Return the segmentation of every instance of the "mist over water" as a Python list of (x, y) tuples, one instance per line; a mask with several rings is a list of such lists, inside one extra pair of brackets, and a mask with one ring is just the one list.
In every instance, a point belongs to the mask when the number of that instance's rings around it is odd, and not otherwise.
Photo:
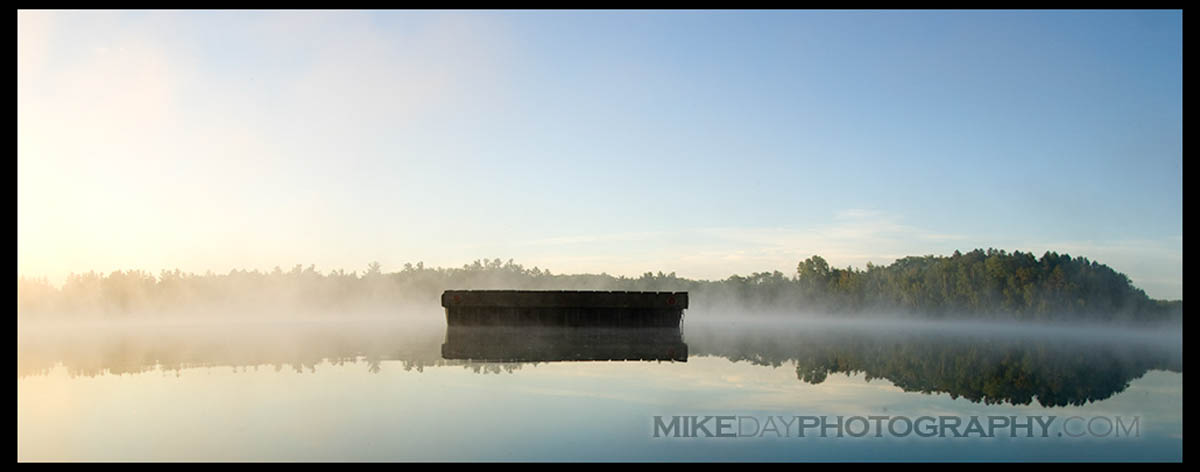
[(387, 313), (389, 317), (418, 314), (437, 305), (442, 291), (463, 289), (627, 291), (680, 291), (689, 293), (694, 318), (739, 318), (775, 316), (780, 320), (796, 320), (832, 316), (845, 319), (906, 319), (930, 321), (1009, 321), (1026, 323), (1173, 328), (1182, 326), (1182, 301), (1153, 300), (1132, 284), (1126, 276), (1086, 258), (1048, 252), (1039, 259), (1028, 253), (988, 249), (946, 256), (905, 257), (888, 266), (868, 266), (866, 270), (833, 268), (818, 255), (800, 262), (794, 276), (775, 271), (732, 276), (722, 280), (693, 280), (659, 272), (633, 278), (603, 274), (557, 274), (508, 261), (482, 259), (458, 268), (436, 268), (407, 264), (401, 272), (385, 273), (373, 262), (363, 274), (336, 270), (325, 273), (312, 266), (266, 272), (233, 270), (226, 274), (194, 274), (166, 270), (157, 276), (141, 271), (90, 272), (71, 276), (59, 287), (40, 279), (18, 278), (18, 320), (206, 319), (352, 318)]
[[(438, 306), (419, 310), (357, 313), (353, 318), (137, 319), (84, 323), (33, 322), (18, 325), (18, 457), (25, 459), (312, 459), (321, 460), (493, 458), (507, 450), (505, 457), (577, 459), (654, 459), (668, 449), (672, 457), (786, 459), (856, 457), (871, 451), (882, 458), (912, 459), (933, 453), (945, 458), (993, 459), (1108, 457), (1137, 443), (1153, 451), (1147, 458), (1170, 459), (1181, 455), (1181, 440), (1174, 439), (1182, 406), (1182, 337), (1179, 332), (1105, 327), (1040, 326), (1016, 323), (855, 319), (811, 315), (781, 321), (778, 314), (691, 313), (677, 333), (687, 355), (677, 360), (630, 360), (676, 341), (633, 331), (620, 333), (530, 328), (519, 332), (482, 330), (457, 341)], [(646, 429), (653, 414), (918, 415), (931, 411), (949, 414), (1139, 415), (1146, 433), (1134, 444), (1113, 439), (1055, 448), (1040, 439), (1003, 447), (991, 442), (922, 442), (916, 449), (899, 443), (750, 441), (730, 450), (719, 444), (652, 442)], [(152, 450), (127, 447), (164, 433), (144, 414), (169, 419), (170, 427), (194, 430), (183, 443)], [(500, 361), (445, 357), (447, 347), (466, 339), (474, 351), (537, 357), (537, 361)], [(371, 430), (378, 447), (332, 439)], [(593, 438), (555, 451), (533, 445), (573, 438)], [(483, 446), (468, 453), (444, 446), (461, 443), (464, 434)], [(419, 448), (418, 437), (437, 437), (443, 446)], [(528, 439), (515, 442), (493, 435), (508, 430)], [(613, 360), (570, 360), (600, 352)], [(610, 454), (614, 440), (626, 449), (618, 457)], [(1005, 458), (999, 451), (1016, 447), (1019, 455)], [(331, 439), (313, 442), (305, 436), (315, 433)], [(51, 440), (85, 434), (73, 443)], [(484, 438), (461, 431), (489, 432)], [(227, 440), (213, 439), (232, 429)]]
[[(1053, 278), (1028, 281), (1023, 299), (989, 285), (904, 289), (903, 277), (876, 289), (900, 298), (875, 297), (866, 305), (852, 281), (888, 282), (891, 273), (815, 270), (816, 275), (757, 274), (718, 281), (697, 281), (660, 273), (631, 278), (584, 274), (562, 275), (493, 259), (453, 270), (414, 266), (386, 275), (375, 264), (362, 274), (297, 267), (290, 271), (205, 274), (119, 272), (78, 276), (59, 287), (23, 279), (18, 282), (18, 460), (254, 460), (637, 459), (835, 460), (848, 458), (1002, 460), (1136, 457), (1168, 461), (1182, 456), (1182, 303), (1160, 305), (1126, 285), (1122, 296), (1090, 295), (1059, 314), (1048, 309), (1070, 299)], [(924, 441), (916, 447), (904, 441), (818, 443), (753, 440), (734, 446), (683, 441), (666, 444), (647, 435), (651, 419), (665, 415), (872, 416), (1104, 416), (1146, 425), (1145, 435), (1064, 445), (1038, 438), (1018, 443)], [(686, 291), (690, 301), (677, 328), (450, 327), (440, 294), (448, 289)], [(915, 277), (937, 281), (936, 265), (971, 261), (920, 259), (933, 274)], [(970, 304), (988, 297), (996, 302), (996, 311)], [(924, 312), (904, 300), (921, 300), (935, 308)], [(467, 452), (450, 446), (466, 442), (479, 446)]]
[[(18, 10), (17, 287), (18, 461), (760, 460), (765, 461), (1183, 460), (1182, 11), (878, 11), (172, 11)], [(1083, 420), (1089, 435), (1074, 436), (1061, 423), (1040, 435), (842, 435), (853, 420), (916, 418), (1008, 425), (1033, 417)], [(447, 293), (455, 290), (660, 292), (652, 295), (499, 295)], [(740, 434), (745, 418), (796, 420), (785, 435)], [(702, 425), (714, 418), (736, 419), (739, 434), (706, 436)], [(805, 436), (802, 425), (819, 418), (819, 433)]]
[[(160, 368), (179, 370), (197, 366), (296, 365), (309, 367), (330, 359), (351, 363), (363, 356), (439, 366), (437, 338), (446, 338), (446, 317), (439, 298), (443, 289), (618, 290), (688, 291), (691, 302), (684, 314), (680, 331), (695, 353), (719, 353), (731, 341), (836, 348), (864, 339), (915, 344), (950, 345), (966, 339), (1003, 343), (1027, 342), (1058, 346), (1153, 346), (1177, 370), (1181, 370), (1182, 330), (1179, 322), (1167, 319), (1111, 319), (1104, 314), (1071, 313), (1015, 321), (1012, 313), (938, 311), (927, 313), (881, 306), (853, 311), (822, 309), (818, 292), (805, 291), (804, 279), (765, 274), (716, 282), (687, 280), (660, 273), (634, 279), (597, 275), (556, 275), (496, 259), (449, 270), (410, 266), (400, 273), (384, 274), (373, 264), (364, 275), (335, 271), (325, 275), (310, 268), (268, 273), (233, 271), (226, 275), (194, 275), (168, 271), (157, 277), (137, 272), (84, 275), (59, 288), (22, 280), (18, 292), (18, 377), (48, 371), (61, 362), (71, 373), (138, 372)], [(773, 353), (794, 362), (801, 354)], [(403, 357), (386, 349), (390, 345), (403, 350)]]
[[(183, 373), (189, 369), (208, 367), (267, 367), (315, 370), (317, 365), (365, 362), (372, 371), (383, 361), (400, 361), (406, 368), (485, 364), (461, 359), (444, 359), (441, 347), (448, 337), (442, 310), (431, 308), (422, 310), (299, 319), (244, 318), (176, 319), (159, 320), (141, 319), (84, 323), (36, 322), (18, 325), (18, 378), (44, 375), (61, 366), (71, 376), (119, 375), (156, 371)], [(830, 373), (871, 372), (881, 357), (907, 358), (914, 363), (927, 363), (936, 358), (962, 361), (981, 350), (987, 351), (982, 358), (969, 360), (987, 366), (1013, 355), (1024, 369), (1062, 368), (1080, 370), (1079, 379), (1088, 377), (1089, 369), (1103, 370), (1092, 362), (1106, 355), (1122, 369), (1122, 376), (1132, 379), (1151, 369), (1182, 372), (1182, 335), (1178, 330), (1132, 329), (1100, 325), (1036, 325), (1005, 322), (929, 321), (890, 318), (852, 319), (813, 315), (783, 318), (778, 314), (690, 314), (678, 330), (690, 356), (713, 356), (777, 367), (786, 364), (809, 364), (864, 355), (876, 356), (852, 367), (838, 363), (824, 368)], [(529, 344), (546, 328), (511, 328), (520, 337), (514, 342)], [(484, 332), (470, 339), (476, 344), (499, 343), (503, 331)], [(1089, 353), (1085, 360), (1074, 360), (1074, 353)]]

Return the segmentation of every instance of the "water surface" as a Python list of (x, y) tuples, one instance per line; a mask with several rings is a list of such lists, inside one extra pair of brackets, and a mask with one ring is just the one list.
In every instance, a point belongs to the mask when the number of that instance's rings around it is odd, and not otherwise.
[[(681, 331), (653, 333), (530, 331), (448, 332), (443, 324), (364, 320), (358, 321), (164, 322), (18, 326), (18, 460), (1074, 460), (1182, 460), (1182, 337), (1178, 334), (1109, 329), (889, 322), (690, 322)], [(838, 418), (1056, 418), (1044, 438), (1000, 427), (993, 437), (922, 437), (887, 433), (837, 437), (833, 428), (822, 438), (818, 430), (763, 431), (762, 422), (824, 416), (831, 423)], [(733, 437), (692, 437), (655, 429), (655, 419), (729, 417), (743, 430)], [(1116, 420), (1137, 430), (1088, 435), (1085, 420), (1099, 433)], [(1078, 416), (1074, 430), (1062, 423)]]

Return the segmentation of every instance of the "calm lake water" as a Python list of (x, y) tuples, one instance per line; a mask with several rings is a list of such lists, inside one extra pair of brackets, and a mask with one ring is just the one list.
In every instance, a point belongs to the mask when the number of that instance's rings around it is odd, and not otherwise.
[(680, 332), (451, 331), (443, 324), (371, 320), (238, 323), (140, 323), (18, 326), (18, 460), (699, 460), (824, 461), (831, 460), (1182, 461), (1182, 335), (1111, 329), (1023, 328), (1003, 325), (808, 321), (688, 321)]

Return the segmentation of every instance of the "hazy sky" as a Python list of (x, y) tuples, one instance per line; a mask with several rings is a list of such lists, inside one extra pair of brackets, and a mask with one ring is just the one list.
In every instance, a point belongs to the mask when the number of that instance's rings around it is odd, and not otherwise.
[(495, 256), (561, 273), (590, 272), (631, 275), (660, 270), (708, 280), (770, 269), (792, 274), (798, 261), (818, 253), (838, 267), (890, 263), (898, 257), (989, 247), (1090, 257), (1127, 274), (1153, 298), (1182, 298), (1182, 12), (242, 12), (18, 12), (18, 16), (18, 274), (60, 280), (70, 272), (176, 268), (196, 272), (315, 264), (319, 270), (362, 270), (375, 259), (389, 272), (409, 261), (448, 267)]

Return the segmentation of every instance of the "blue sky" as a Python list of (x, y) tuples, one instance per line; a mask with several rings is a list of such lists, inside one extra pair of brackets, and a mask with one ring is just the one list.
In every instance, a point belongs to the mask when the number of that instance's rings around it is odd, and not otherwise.
[(176, 268), (195, 272), (315, 264), (321, 269), (361, 269), (374, 259), (393, 271), (407, 261), (454, 267), (479, 258), (498, 257), (562, 272), (604, 272), (631, 275), (660, 270), (708, 280), (763, 270), (793, 272), (797, 261), (818, 253), (837, 266), (886, 264), (899, 257), (985, 247), (1086, 256), (1125, 272), (1154, 298), (1182, 298), (1182, 15), (1180, 11), (1058, 12), (355, 12), (25, 12), (18, 12), (18, 273), (59, 280), (71, 271)]

